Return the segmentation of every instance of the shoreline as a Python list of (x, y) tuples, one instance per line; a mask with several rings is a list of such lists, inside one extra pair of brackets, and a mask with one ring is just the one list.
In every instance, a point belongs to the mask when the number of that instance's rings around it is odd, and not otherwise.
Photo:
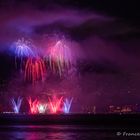
[(113, 126), (120, 127), (118, 126), (135, 127), (133, 128), (138, 127), (140, 128), (139, 123), (140, 125), (140, 114), (84, 114), (73, 113), (69, 114), (0, 114), (0, 125), (47, 125), (51, 124), (66, 125), (85, 125), (104, 126), (109, 127)]

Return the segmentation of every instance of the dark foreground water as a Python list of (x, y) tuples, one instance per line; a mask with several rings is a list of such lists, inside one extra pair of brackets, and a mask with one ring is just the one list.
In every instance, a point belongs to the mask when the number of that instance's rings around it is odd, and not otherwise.
[[(15, 126), (11, 125), (13, 126), (0, 126), (0, 140), (99, 140), (104, 139), (108, 140), (111, 139), (115, 140), (122, 139), (126, 140), (131, 139), (140, 139), (140, 136), (138, 130), (128, 130), (127, 128), (122, 130), (120, 127), (120, 129), (110, 128), (98, 128), (93, 126), (87, 125), (54, 125), (36, 126), (32, 126), (26, 125), (28, 126), (22, 125)], [(132, 136), (128, 136), (128, 134), (134, 135)]]

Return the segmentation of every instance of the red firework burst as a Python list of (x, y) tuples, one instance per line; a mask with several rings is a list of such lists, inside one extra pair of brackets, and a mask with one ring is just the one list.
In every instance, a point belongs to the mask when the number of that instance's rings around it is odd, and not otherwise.
[(25, 68), (25, 79), (26, 81), (30, 81), (30, 82), (34, 83), (38, 80), (42, 80), (43, 82), (45, 74), (46, 73), (46, 69), (44, 61), (40, 58), (34, 58), (36, 59), (32, 58), (29, 58), (26, 63)]
[(30, 108), (30, 113), (33, 114), (37, 114), (38, 112), (38, 108), (39, 102), (36, 98), (33, 102), (32, 100), (29, 96), (28, 101)]
[(58, 113), (56, 112), (60, 111), (60, 107), (62, 102), (63, 97), (59, 98), (59, 99), (54, 96), (52, 99), (49, 98), (50, 109), (51, 113)]

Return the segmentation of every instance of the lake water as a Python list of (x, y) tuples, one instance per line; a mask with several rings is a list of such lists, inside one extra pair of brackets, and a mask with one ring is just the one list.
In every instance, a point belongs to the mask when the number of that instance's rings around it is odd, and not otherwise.
[[(117, 136), (117, 132), (119, 132), (119, 130), (114, 129), (98, 128), (93, 126), (87, 125), (54, 125), (36, 126), (35, 125), (31, 126), (27, 125), (29, 126), (17, 125), (19, 126), (0, 126), (0, 140), (99, 140), (104, 139), (108, 140), (111, 139), (115, 140), (122, 139), (126, 140), (131, 139), (140, 139), (140, 137), (137, 137)], [(121, 130), (120, 132), (122, 133)]]

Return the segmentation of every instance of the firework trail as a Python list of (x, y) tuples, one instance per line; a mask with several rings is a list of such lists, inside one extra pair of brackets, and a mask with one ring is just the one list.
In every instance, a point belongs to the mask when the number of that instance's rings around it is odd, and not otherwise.
[(60, 107), (62, 102), (63, 97), (59, 98), (59, 99), (54, 96), (52, 99), (49, 98), (50, 109), (51, 113), (58, 113), (56, 112), (60, 111)]
[(47, 104), (39, 104), (38, 107), (38, 112), (41, 113), (45, 113), (47, 106)]
[(21, 106), (22, 100), (22, 98), (18, 97), (17, 102), (16, 102), (14, 98), (12, 99), (11, 99), (13, 111), (16, 113), (20, 113), (19, 112)]
[(29, 58), (26, 63), (25, 68), (25, 72), (24, 77), (26, 81), (29, 81), (33, 83), (34, 84), (37, 80), (41, 80), (43, 81), (45, 76), (46, 70), (45, 64), (43, 60), (40, 58)]
[(34, 57), (35, 55), (35, 54), (32, 49), (33, 46), (31, 42), (27, 40), (26, 41), (24, 38), (20, 39), (16, 42), (13, 44), (13, 48), (15, 53), (15, 63), (17, 67), (17, 59), (16, 61), (17, 57), (20, 58), (20, 68), (22, 71), (22, 62), (24, 57)]
[(49, 47), (47, 53), (48, 51), (49, 58), (48, 56), (50, 68), (52, 69), (54, 73), (59, 73), (60, 77), (61, 76), (64, 70), (69, 69), (71, 65), (72, 59), (71, 49), (69, 47), (68, 41), (67, 43), (65, 39), (61, 39), (61, 40), (56, 41), (55, 45), (51, 47)]
[(38, 112), (38, 108), (39, 102), (36, 98), (33, 102), (30, 96), (28, 99), (28, 101), (30, 108), (30, 113), (33, 114), (37, 114)]
[(64, 106), (63, 109), (64, 113), (69, 113), (70, 111), (71, 106), (73, 99), (72, 97), (71, 100), (69, 100), (66, 98), (64, 102)]
[(35, 56), (35, 55), (31, 48), (32, 46), (31, 42), (26, 40), (23, 38), (21, 40), (20, 38), (17, 42), (13, 43), (15, 44), (15, 53), (17, 57), (26, 57)]

